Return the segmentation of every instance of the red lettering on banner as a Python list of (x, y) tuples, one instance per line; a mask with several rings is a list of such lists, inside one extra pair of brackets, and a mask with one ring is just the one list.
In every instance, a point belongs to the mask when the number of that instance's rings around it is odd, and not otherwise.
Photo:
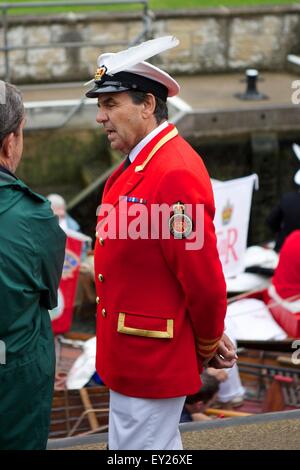
[(238, 232), (236, 228), (231, 228), (224, 232), (223, 231), (217, 232), (218, 247), (219, 255), (223, 260), (225, 265), (229, 263), (230, 259), (230, 254), (234, 260), (234, 261), (238, 261), (238, 256), (235, 249), (235, 245), (237, 241), (238, 237)]

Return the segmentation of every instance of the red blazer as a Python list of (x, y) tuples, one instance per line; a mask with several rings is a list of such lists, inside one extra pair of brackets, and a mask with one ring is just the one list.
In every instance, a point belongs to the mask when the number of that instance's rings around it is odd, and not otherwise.
[[(178, 133), (174, 125), (169, 125), (145, 146), (132, 164), (123, 173), (123, 164), (115, 171), (106, 184), (97, 225), (95, 253), (95, 267), (97, 300), (97, 345), (96, 368), (104, 383), (114, 391), (130, 396), (148, 398), (167, 398), (196, 393), (201, 385), (199, 375), (203, 360), (213, 356), (223, 331), (226, 308), (226, 287), (216, 246), (215, 230), (213, 225), (214, 203), (209, 176), (200, 157)], [(196, 203), (204, 204), (204, 244), (201, 249), (187, 250), (186, 245), (188, 239), (175, 237), (170, 233), (169, 222), (173, 212), (163, 218), (163, 224), (158, 224), (150, 214), (153, 204), (164, 204), (171, 208), (178, 201), (191, 208), (189, 216), (193, 221), (195, 231)], [(125, 238), (127, 229), (132, 235), (140, 229), (137, 218), (139, 213), (144, 222), (140, 237)], [(163, 230), (169, 235), (168, 239), (162, 239)], [(152, 229), (152, 238), (147, 238)]]
[(300, 230), (295, 230), (286, 238), (280, 251), (279, 262), (273, 277), (272, 282), (275, 287), (278, 294), (284, 299), (295, 296), (294, 300), (296, 300), (298, 293), (300, 297)]

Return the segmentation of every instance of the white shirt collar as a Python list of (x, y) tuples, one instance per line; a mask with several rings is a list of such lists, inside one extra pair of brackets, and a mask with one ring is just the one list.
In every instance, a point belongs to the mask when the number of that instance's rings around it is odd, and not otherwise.
[(129, 158), (131, 162), (132, 163), (143, 148), (157, 135), (170, 124), (166, 121), (165, 121), (153, 130), (145, 137), (131, 150), (129, 154)]

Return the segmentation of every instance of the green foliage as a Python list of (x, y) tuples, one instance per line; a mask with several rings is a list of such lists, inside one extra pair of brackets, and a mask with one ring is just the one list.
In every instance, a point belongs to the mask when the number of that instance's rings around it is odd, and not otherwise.
[(228, 7), (254, 6), (261, 5), (268, 5), (273, 4), (277, 5), (284, 4), (290, 4), (294, 3), (290, 0), (185, 0), (184, 2), (181, 0), (150, 0), (150, 6), (152, 9), (173, 8), (210, 8), (223, 6)]
[[(264, 5), (286, 5), (296, 3), (291, 0), (184, 0), (186, 1), (178, 0), (149, 0), (149, 6), (152, 10), (190, 8), (210, 8), (222, 6), (229, 7), (255, 6)], [(75, 8), (65, 7), (31, 8), (10, 10), (12, 12), (18, 14), (30, 13), (37, 14), (48, 14), (66, 11), (66, 12), (73, 11), (100, 11), (105, 9), (121, 11), (135, 9), (141, 9), (143, 5), (116, 5), (114, 6), (106, 7), (102, 6), (96, 7), (73, 7)], [(11, 2), (9, 1), (5, 3), (20, 3), (25, 1), (23, 0), (14, 0)], [(37, 2), (41, 0), (29, 0), (32, 2)], [(52, 0), (43, 0), (47, 2)]]

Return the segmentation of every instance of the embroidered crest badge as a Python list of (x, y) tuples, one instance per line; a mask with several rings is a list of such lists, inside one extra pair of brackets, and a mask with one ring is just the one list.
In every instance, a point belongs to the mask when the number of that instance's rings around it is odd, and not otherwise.
[(173, 214), (170, 218), (169, 223), (169, 228), (171, 233), (173, 234), (174, 238), (179, 239), (186, 238), (190, 235), (192, 231), (193, 225), (191, 218), (185, 213), (185, 206), (182, 202), (178, 202), (173, 205)]
[(97, 81), (101, 80), (104, 74), (105, 74), (107, 70), (108, 69), (104, 66), (97, 68), (94, 78), (95, 81)]

